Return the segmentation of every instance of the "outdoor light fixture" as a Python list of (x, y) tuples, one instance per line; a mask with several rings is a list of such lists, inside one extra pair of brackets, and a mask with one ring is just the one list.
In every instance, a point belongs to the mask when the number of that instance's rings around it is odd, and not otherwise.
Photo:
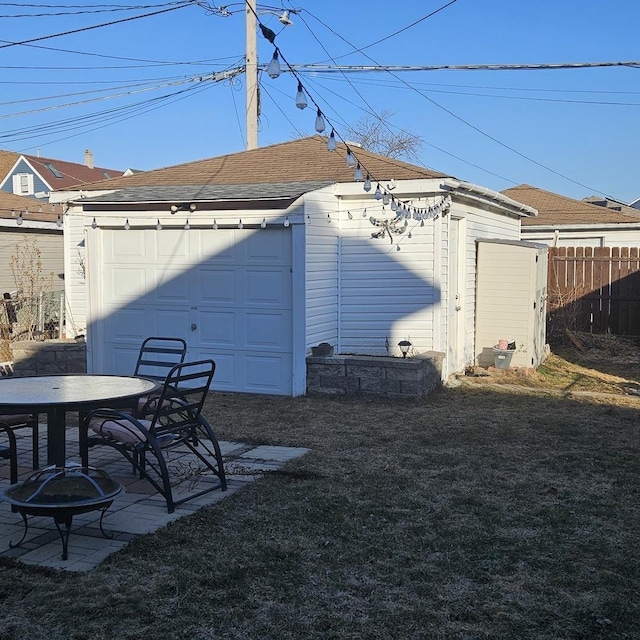
[(407, 340), (403, 340), (398, 343), (398, 345), (402, 353), (403, 360), (404, 359), (406, 359), (408, 352), (412, 345), (413, 344), (409, 341)]
[(98, 225), (95, 216), (91, 224), (92, 229), (96, 229)]
[(322, 113), (318, 107), (315, 123), (315, 129), (318, 133), (322, 133), (325, 129), (326, 128), (324, 120)]
[(363, 188), (365, 192), (369, 192), (370, 191), (372, 187), (370, 178), (369, 174), (367, 174), (363, 187)]
[(63, 223), (62, 217), (58, 214), (56, 222), (57, 227), (61, 227)]
[(278, 19), (284, 26), (292, 26), (293, 24), (289, 17), (289, 11), (285, 10), (282, 14)]
[(346, 160), (347, 166), (351, 167), (355, 167), (357, 163), (357, 161), (351, 150), (347, 147), (347, 151)]
[(280, 63), (278, 57), (278, 52), (279, 51), (275, 50), (272, 58), (267, 67), (267, 73), (270, 78), (274, 79), (278, 78), (281, 73)]
[(128, 219), (127, 217), (124, 227), (125, 230), (130, 230), (130, 224)]
[(358, 163), (354, 173), (354, 180), (357, 181), (362, 181), (363, 179), (363, 173), (360, 164)]
[(332, 128), (332, 130), (327, 142), (327, 147), (328, 151), (332, 152), (336, 151), (337, 145), (336, 143), (334, 130)]
[(295, 103), (297, 108), (301, 109), (305, 109), (308, 105), (307, 99), (301, 83), (298, 81), (298, 87), (296, 97), (296, 101)]
[(20, 212), (16, 221), (18, 225), (22, 225), (23, 223), (23, 217), (21, 212)]
[(162, 230), (162, 226), (160, 221), (159, 219), (157, 220), (156, 229), (158, 230)]

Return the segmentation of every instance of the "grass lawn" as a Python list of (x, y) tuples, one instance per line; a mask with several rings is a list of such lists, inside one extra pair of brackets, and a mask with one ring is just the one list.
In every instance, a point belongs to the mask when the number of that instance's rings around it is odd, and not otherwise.
[[(221, 438), (260, 443), (310, 447), (312, 452), (215, 506), (179, 520), (153, 535), (143, 536), (88, 574), (62, 574), (0, 560), (0, 638), (37, 640), (122, 638), (259, 640), (404, 639), (578, 640), (640, 637), (640, 477), (639, 396), (567, 395), (568, 378), (542, 371), (524, 392), (510, 386), (469, 384), (442, 390), (420, 401), (400, 402), (371, 397), (349, 398), (318, 397), (282, 398), (211, 394), (206, 411)], [(630, 385), (623, 368), (590, 385), (590, 391), (607, 388), (611, 375)], [(591, 365), (581, 367), (564, 359), (567, 370), (578, 366), (584, 377), (597, 377)], [(540, 391), (551, 384), (563, 394)]]

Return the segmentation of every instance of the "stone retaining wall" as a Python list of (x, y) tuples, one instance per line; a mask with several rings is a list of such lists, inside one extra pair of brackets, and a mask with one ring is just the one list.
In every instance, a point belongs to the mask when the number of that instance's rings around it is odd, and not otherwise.
[(406, 359), (389, 357), (342, 355), (327, 357), (307, 357), (307, 392), (330, 394), (357, 394), (362, 393), (383, 395), (390, 397), (422, 397), (441, 385), (441, 373), (444, 354), (432, 351)]
[(77, 342), (72, 339), (57, 339), (44, 341), (20, 341), (11, 343), (11, 348), (13, 355), (13, 368), (15, 376), (70, 374), (86, 373), (86, 342)]

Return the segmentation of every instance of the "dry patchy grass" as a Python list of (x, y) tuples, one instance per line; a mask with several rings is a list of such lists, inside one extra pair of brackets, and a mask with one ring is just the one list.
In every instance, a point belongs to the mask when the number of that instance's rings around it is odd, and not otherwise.
[(142, 537), (87, 575), (61, 575), (7, 561), (0, 562), (1, 639), (40, 640), (113, 638), (273, 640), (323, 639), (571, 640), (637, 638), (639, 571), (637, 536), (640, 496), (638, 419), (640, 399), (633, 397), (561, 397), (534, 390), (516, 393), (509, 388), (462, 387), (440, 391), (421, 401), (403, 403), (376, 398), (280, 398), (211, 394), (206, 411), (222, 438), (261, 443), (310, 447), (311, 453), (215, 506), (179, 520), (155, 534)]

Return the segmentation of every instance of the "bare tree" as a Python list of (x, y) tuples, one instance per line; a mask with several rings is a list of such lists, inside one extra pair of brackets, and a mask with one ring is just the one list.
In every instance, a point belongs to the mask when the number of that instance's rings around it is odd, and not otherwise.
[(405, 130), (393, 127), (389, 124), (394, 113), (387, 109), (383, 109), (377, 114), (367, 114), (347, 129), (349, 139), (360, 144), (365, 149), (378, 154), (394, 158), (404, 158), (414, 162), (419, 160), (418, 153), (422, 145), (423, 141), (419, 135)]

